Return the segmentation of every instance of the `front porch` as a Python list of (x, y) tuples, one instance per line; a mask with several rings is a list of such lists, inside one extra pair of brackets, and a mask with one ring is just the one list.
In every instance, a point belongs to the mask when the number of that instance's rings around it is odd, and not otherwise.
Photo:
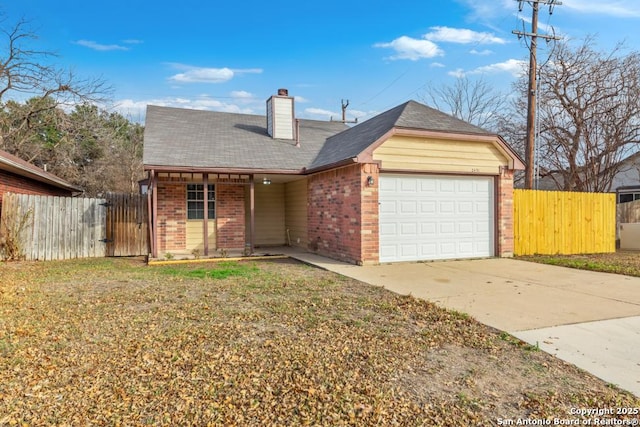
[(234, 174), (183, 172), (159, 172), (151, 170), (148, 197), (150, 216), (151, 259), (191, 259), (217, 257), (244, 256), (265, 251), (269, 247), (291, 245), (307, 249), (307, 180), (305, 176), (290, 174)]

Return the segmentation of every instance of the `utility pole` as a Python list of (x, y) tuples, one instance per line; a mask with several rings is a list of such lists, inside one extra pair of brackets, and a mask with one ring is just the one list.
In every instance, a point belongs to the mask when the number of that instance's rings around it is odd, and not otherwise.
[[(341, 122), (346, 124), (349, 123), (356, 123), (358, 122), (357, 118), (353, 121), (348, 121), (346, 118), (346, 112), (347, 108), (349, 105), (349, 100), (341, 100), (342, 118)], [(334, 121), (332, 116), (329, 121)]]
[[(535, 155), (536, 149), (535, 145), (536, 115), (537, 77), (537, 39), (541, 38), (545, 40), (559, 40), (559, 37), (548, 35), (538, 34), (538, 17), (540, 4), (549, 5), (549, 13), (552, 14), (554, 6), (563, 4), (555, 0), (525, 0), (532, 6), (533, 12), (531, 23), (531, 32), (515, 31), (511, 32), (519, 37), (517, 38), (527, 37), (531, 38), (530, 49), (529, 78), (528, 91), (527, 130), (525, 159), (526, 163), (525, 188), (531, 190), (534, 186)], [(522, 13), (524, 0), (515, 0), (519, 2), (519, 11)]]

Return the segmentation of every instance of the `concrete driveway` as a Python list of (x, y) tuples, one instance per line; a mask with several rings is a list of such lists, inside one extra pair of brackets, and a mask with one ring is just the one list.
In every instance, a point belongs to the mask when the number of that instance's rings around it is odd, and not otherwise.
[(509, 259), (492, 259), (392, 264), (373, 266), (354, 266), (314, 255), (290, 252), (291, 256), (334, 272), (377, 286), (381, 286), (400, 294), (408, 294), (434, 302), (443, 307), (466, 313), (483, 323), (509, 333), (531, 344), (537, 345), (543, 350), (590, 372), (606, 381), (640, 396), (640, 278), (612, 274), (591, 272)]

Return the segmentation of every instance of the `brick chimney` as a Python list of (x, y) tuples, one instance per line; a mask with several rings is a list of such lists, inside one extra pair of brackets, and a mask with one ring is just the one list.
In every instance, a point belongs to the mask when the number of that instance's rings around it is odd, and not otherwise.
[(295, 131), (294, 98), (288, 95), (288, 90), (282, 88), (277, 90), (277, 95), (273, 95), (266, 101), (267, 125), (267, 132), (272, 138), (276, 139), (295, 140)]

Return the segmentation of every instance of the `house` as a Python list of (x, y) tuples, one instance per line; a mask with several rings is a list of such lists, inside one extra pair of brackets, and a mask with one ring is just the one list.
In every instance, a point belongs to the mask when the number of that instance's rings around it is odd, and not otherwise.
[(284, 88), (266, 101), (266, 116), (250, 115), (147, 106), (143, 163), (148, 173), (152, 256), (196, 252), (206, 255), (216, 250), (252, 250), (256, 247), (291, 245), (336, 259), (357, 264), (404, 261), (502, 256), (511, 256), (513, 252), (513, 170), (524, 168), (523, 163), (501, 137), (414, 101), (407, 102), (353, 127), (341, 123), (296, 119), (294, 100)]
[(640, 200), (640, 151), (624, 159), (621, 166), (612, 180), (612, 189), (616, 191), (617, 195), (617, 203), (623, 203), (638, 200)]
[[(611, 168), (603, 170), (597, 177), (602, 182), (606, 182), (608, 186), (607, 191), (616, 192), (616, 203), (623, 203), (636, 200), (640, 200), (640, 152), (636, 152), (622, 160), (619, 164), (616, 164)], [(564, 180), (562, 174), (557, 171), (546, 171), (538, 182), (537, 188), (541, 190), (556, 191), (563, 189)], [(585, 179), (582, 173), (579, 178)]]
[(34, 165), (4, 151), (0, 150), (0, 211), (1, 213), (2, 199), (3, 194), (9, 192), (27, 194), (61, 196), (71, 196), (82, 191), (82, 189)]

